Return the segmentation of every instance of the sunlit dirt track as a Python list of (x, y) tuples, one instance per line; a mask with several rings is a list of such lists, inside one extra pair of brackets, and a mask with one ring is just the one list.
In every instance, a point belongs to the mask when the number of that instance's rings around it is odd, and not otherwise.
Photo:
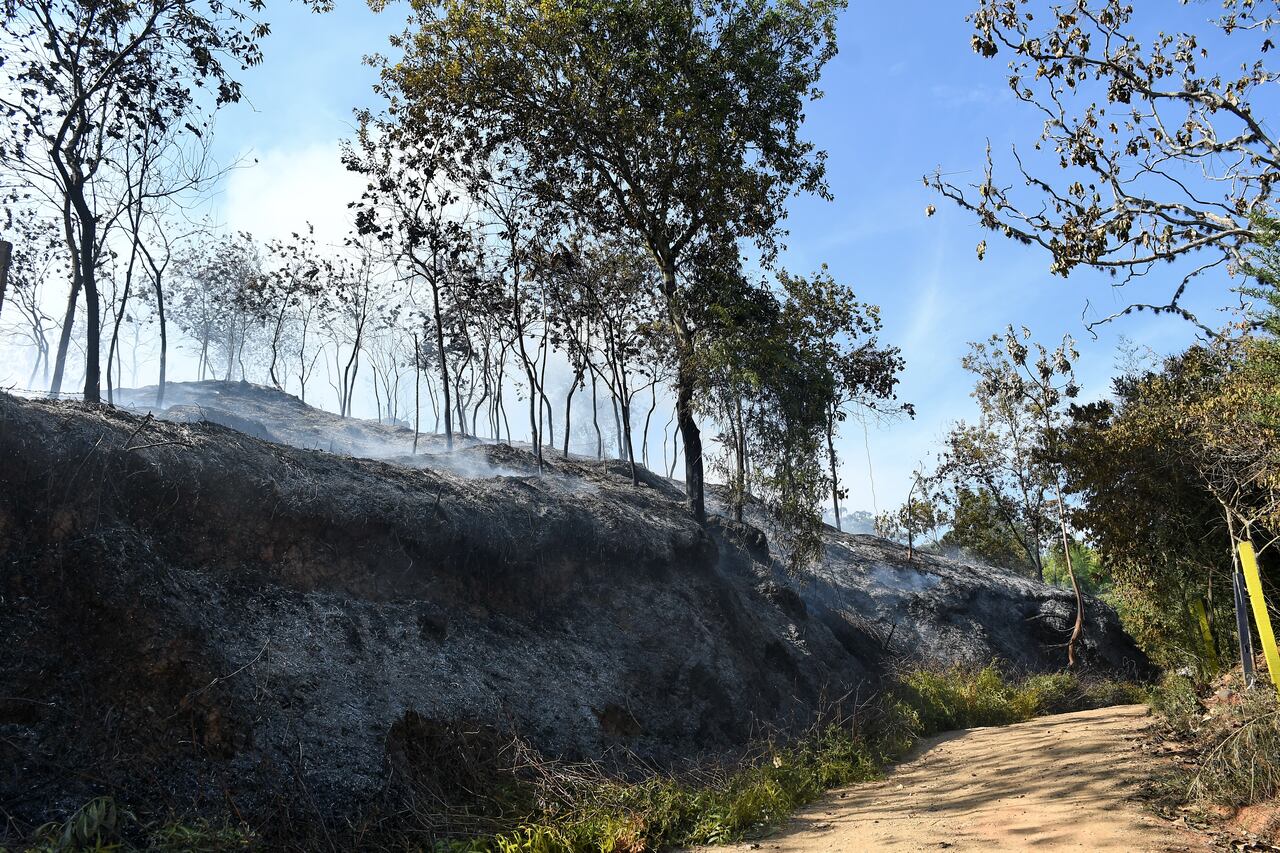
[(1151, 723), (1145, 706), (1124, 706), (1041, 718), (1017, 725), (952, 732), (930, 739), (880, 781), (837, 791), (803, 812), (773, 836), (731, 849), (802, 853), (947, 850), (962, 851), (1185, 851), (1210, 849), (1199, 838), (1169, 825), (1133, 800), (1145, 781), (1159, 769), (1158, 760), (1150, 755), (1141, 733)]

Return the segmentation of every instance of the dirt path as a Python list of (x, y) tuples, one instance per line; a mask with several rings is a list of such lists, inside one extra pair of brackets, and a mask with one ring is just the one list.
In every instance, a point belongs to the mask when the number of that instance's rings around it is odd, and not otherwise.
[(1021, 724), (948, 733), (925, 742), (882, 780), (837, 791), (797, 816), (781, 832), (754, 844), (745, 844), (729, 850), (756, 849), (786, 853), (949, 850), (958, 851), (1184, 851), (1208, 849), (1202, 840), (1149, 814), (1132, 798), (1157, 766), (1146, 751), (1140, 732), (1151, 723), (1145, 706), (1125, 706), (1042, 718)]

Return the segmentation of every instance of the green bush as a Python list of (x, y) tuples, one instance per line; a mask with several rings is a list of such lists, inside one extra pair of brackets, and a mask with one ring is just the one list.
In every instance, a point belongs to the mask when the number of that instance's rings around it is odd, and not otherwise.
[(1019, 714), (1014, 704), (1018, 689), (1007, 683), (994, 664), (975, 670), (958, 667), (944, 670), (917, 669), (901, 676), (898, 691), (903, 700), (918, 713), (922, 734), (930, 734), (953, 729), (1006, 724), (1024, 719), (1028, 716)]
[(1160, 714), (1173, 731), (1181, 735), (1188, 735), (1193, 731), (1200, 709), (1195, 683), (1188, 677), (1174, 673), (1168, 673), (1151, 693), (1150, 703), (1154, 711)]

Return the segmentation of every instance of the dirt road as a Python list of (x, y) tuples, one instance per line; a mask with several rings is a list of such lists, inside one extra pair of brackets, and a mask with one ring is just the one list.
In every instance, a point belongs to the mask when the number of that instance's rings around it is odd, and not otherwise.
[(949, 850), (954, 851), (1187, 851), (1208, 849), (1201, 840), (1149, 814), (1132, 798), (1157, 766), (1145, 748), (1140, 732), (1151, 723), (1145, 706), (1125, 706), (1042, 718), (1018, 725), (953, 732), (928, 740), (882, 780), (837, 791), (796, 817), (775, 836), (729, 849), (792, 853)]

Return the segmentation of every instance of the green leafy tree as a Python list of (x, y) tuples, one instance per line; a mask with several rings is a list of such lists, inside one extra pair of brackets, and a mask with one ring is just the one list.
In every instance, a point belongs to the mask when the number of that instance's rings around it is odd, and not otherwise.
[(1075, 665), (1075, 646), (1082, 635), (1084, 623), (1084, 599), (1070, 563), (1069, 533), (1062, 473), (1062, 432), (1069, 402), (1078, 394), (1072, 363), (1078, 355), (1069, 336), (1053, 349), (1030, 341), (1030, 330), (1010, 328), (982, 343), (973, 343), (962, 365), (978, 378), (973, 395), (979, 406), (980, 418), (976, 425), (958, 424), (948, 438), (937, 474), (957, 492), (966, 489), (982, 493), (990, 502), (1006, 533), (1020, 544), (1040, 579), (1044, 579), (1044, 549), (1055, 533), (1066, 550), (1066, 565), (1076, 597), (1076, 620), (1067, 643), (1068, 665)]
[(1232, 608), (1233, 545), (1224, 512), (1201, 477), (1194, 437), (1182, 428), (1189, 407), (1215, 393), (1222, 367), (1207, 351), (1197, 346), (1152, 368), (1132, 367), (1114, 380), (1113, 399), (1074, 407), (1063, 439), (1066, 486), (1077, 498), (1072, 511), (1073, 523), (1092, 540), (1115, 587), (1114, 598), (1127, 627), (1154, 659), (1171, 667), (1197, 662), (1204, 650), (1196, 627), (1189, 618), (1190, 601), (1203, 596), (1219, 617), (1227, 617)]
[(443, 5), (415, 0), (416, 25), (399, 43), (406, 49), (403, 61), (383, 67), (384, 87), (403, 101), (405, 124), (459, 132), (480, 161), (497, 155), (518, 165), (513, 174), (587, 230), (604, 235), (632, 236), (648, 249), (659, 270), (656, 287), (671, 326), (676, 360), (676, 410), (685, 452), (688, 505), (696, 518), (704, 518), (702, 442), (694, 415), (700, 331), (690, 318), (702, 296), (697, 265), (735, 253), (737, 240), (753, 240), (767, 260), (772, 256), (787, 197), (796, 190), (826, 194), (823, 156), (799, 136), (805, 103), (815, 96), (820, 70), (835, 53), (835, 21), (843, 0), (723, 0), (690, 2), (617, 0), (524, 4), (490, 0), (447, 0)]
[(944, 542), (940, 535), (953, 521), (943, 501), (934, 488), (935, 481), (917, 469), (905, 502), (898, 509), (882, 513), (876, 520), (876, 532), (883, 537), (905, 542), (908, 547), (908, 560), (912, 559), (919, 539), (928, 539), (928, 547), (935, 551), (943, 550)]
[(943, 551), (958, 550), (986, 564), (1027, 574), (1035, 572), (1036, 566), (1029, 557), (1023, 543), (1002, 516), (997, 498), (984, 489), (959, 486), (947, 496), (949, 527), (939, 543)]
[(878, 306), (859, 302), (851, 289), (836, 282), (825, 267), (811, 278), (781, 274), (781, 284), (787, 295), (789, 309), (804, 340), (798, 343), (827, 365), (831, 376), (824, 417), (824, 436), (829, 490), (836, 527), (840, 529), (840, 501), (848, 492), (841, 485), (835, 442), (840, 426), (852, 411), (861, 410), (887, 417), (914, 416), (914, 406), (896, 401), (896, 386), (905, 363), (898, 348), (881, 345), (877, 336), (882, 326)]

